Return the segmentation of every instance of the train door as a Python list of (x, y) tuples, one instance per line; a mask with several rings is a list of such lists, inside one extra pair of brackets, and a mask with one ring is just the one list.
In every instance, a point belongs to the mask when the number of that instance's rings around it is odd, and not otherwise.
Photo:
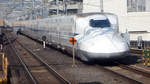
[(38, 41), (40, 38), (40, 34), (39, 29), (40, 31), (40, 25), (39, 27), (40, 23), (39, 25), (40, 21), (37, 21), (37, 37)]
[(47, 39), (49, 45), (50, 42), (50, 20), (47, 20)]
[(60, 20), (61, 24), (61, 25), (59, 29), (59, 38), (61, 47), (64, 48), (65, 42), (66, 31), (65, 30), (65, 18), (61, 18), (61, 22)]
[(67, 48), (67, 51), (69, 51), (73, 49), (69, 49), (73, 46), (71, 45), (69, 39), (70, 41), (70, 38), (74, 36), (73, 31), (73, 30), (75, 27), (73, 17), (67, 17), (69, 18), (65, 18), (63, 22), (64, 22), (63, 25), (63, 29), (62, 27), (61, 31), (63, 35), (64, 36), (60, 38), (63, 38), (61, 40), (61, 44), (62, 42), (66, 50)]
[(70, 25), (67, 25), (71, 23), (68, 23), (68, 19), (64, 17), (63, 16), (61, 23), (61, 25), (59, 31), (60, 31), (59, 34), (60, 38), (59, 39), (63, 49), (65, 47), (69, 44), (68, 36), (70, 31), (69, 32), (68, 26)]
[(52, 19), (52, 24), (51, 31), (51, 35), (52, 39), (51, 37), (52, 43), (56, 45), (57, 35), (56, 37), (57, 33), (57, 26), (56, 19)]
[(52, 44), (52, 20), (50, 19), (48, 23), (49, 37), (48, 35), (49, 40), (49, 44)]
[(62, 47), (59, 45), (61, 45), (60, 38), (60, 32), (61, 22), (61, 18), (59, 19), (57, 19), (57, 48), (58, 48)]

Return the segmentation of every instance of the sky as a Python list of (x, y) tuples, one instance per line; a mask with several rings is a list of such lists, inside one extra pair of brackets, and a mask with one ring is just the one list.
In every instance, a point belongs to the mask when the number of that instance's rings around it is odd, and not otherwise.
[(0, 0), (0, 3), (10, 1), (8, 0)]

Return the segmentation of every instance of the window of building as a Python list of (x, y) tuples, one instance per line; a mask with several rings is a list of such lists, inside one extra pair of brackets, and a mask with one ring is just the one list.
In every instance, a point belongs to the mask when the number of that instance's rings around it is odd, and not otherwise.
[(150, 6), (147, 5), (150, 5), (150, 0), (127, 0), (127, 8), (128, 10), (126, 11), (131, 12), (145, 12), (150, 11)]

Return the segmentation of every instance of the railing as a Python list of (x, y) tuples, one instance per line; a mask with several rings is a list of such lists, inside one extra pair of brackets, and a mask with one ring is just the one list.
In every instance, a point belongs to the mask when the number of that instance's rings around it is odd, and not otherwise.
[[(138, 44), (137, 41), (130, 41), (130, 44), (131, 48), (138, 48)], [(145, 48), (150, 48), (150, 41), (143, 41), (142, 46)]]

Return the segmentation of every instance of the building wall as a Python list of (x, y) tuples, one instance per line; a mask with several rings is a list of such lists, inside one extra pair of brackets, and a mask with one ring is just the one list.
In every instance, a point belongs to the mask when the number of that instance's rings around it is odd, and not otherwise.
[(130, 35), (130, 39), (135, 41), (136, 40), (138, 39), (138, 36), (142, 36), (142, 39), (145, 41), (150, 41), (149, 36), (150, 38), (150, 33), (131, 33)]
[(145, 31), (150, 32), (150, 12), (138, 12), (140, 13), (136, 12), (132, 12), (134, 13), (128, 13), (127, 18), (127, 28), (131, 31)]
[(90, 12), (100, 12), (100, 0), (83, 0), (83, 13)]
[(149, 11), (150, 13), (150, 0), (147, 0), (146, 3), (146, 11)]
[[(126, 30), (131, 31), (145, 31), (150, 32), (150, 12), (127, 12), (127, 0), (103, 0), (104, 4), (102, 5), (104, 5), (103, 9), (104, 7), (104, 12), (110, 12), (115, 14), (118, 15), (119, 21), (119, 27), (120, 32), (126, 32)], [(83, 0), (83, 10), (84, 14), (86, 12), (99, 12), (100, 9), (100, 0)], [(99, 5), (99, 6), (96, 7), (87, 5), (85, 4), (90, 4)], [(133, 34), (131, 35), (132, 37), (130, 38), (135, 38), (138, 36)], [(149, 6), (150, 4), (150, 3), (149, 1), (149, 5), (148, 4), (147, 2), (148, 7)], [(143, 35), (146, 36), (150, 36), (148, 35)], [(137, 34), (140, 35), (142, 34)], [(149, 37), (144, 37), (147, 38)], [(147, 10), (149, 10), (148, 8)], [(149, 34), (148, 32), (147, 34)], [(150, 38), (149, 39), (150, 41)]]
[(119, 23), (119, 28), (120, 26), (119, 30), (122, 32), (125, 32), (126, 30), (126, 25), (127, 27), (126, 23), (127, 9), (127, 5), (126, 7), (127, 3), (125, 0), (104, 0), (104, 12), (110, 12), (115, 14), (118, 15)]

